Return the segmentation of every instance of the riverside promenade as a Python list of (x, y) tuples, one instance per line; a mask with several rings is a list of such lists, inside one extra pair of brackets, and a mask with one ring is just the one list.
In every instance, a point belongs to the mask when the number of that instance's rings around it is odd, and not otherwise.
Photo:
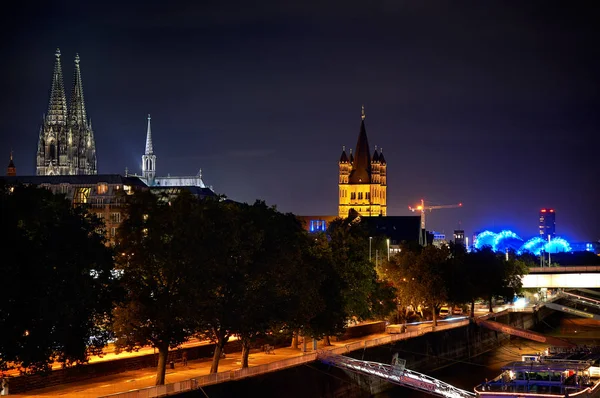
[[(318, 358), (310, 343), (307, 352), (289, 347), (277, 348), (271, 353), (253, 350), (249, 357), (249, 368), (241, 369), (241, 352), (229, 354), (219, 362), (219, 373), (210, 375), (211, 359), (190, 360), (186, 367), (180, 362), (176, 363), (174, 369), (168, 368), (166, 374), (166, 384), (162, 386), (154, 386), (157, 368), (148, 368), (124, 372), (46, 388), (29, 391), (25, 393), (10, 395), (16, 397), (94, 397), (111, 396), (115, 398), (124, 398), (165, 396), (171, 394), (200, 388), (206, 385), (229, 381), (271, 372), (305, 363), (313, 362)], [(340, 341), (332, 341), (330, 346), (324, 346), (322, 342), (318, 342), (318, 350), (329, 350), (340, 354), (418, 336), (434, 330), (430, 323), (408, 325), (408, 329), (405, 333), (395, 334), (381, 333)], [(469, 321), (463, 318), (440, 323), (435, 331), (465, 326)]]

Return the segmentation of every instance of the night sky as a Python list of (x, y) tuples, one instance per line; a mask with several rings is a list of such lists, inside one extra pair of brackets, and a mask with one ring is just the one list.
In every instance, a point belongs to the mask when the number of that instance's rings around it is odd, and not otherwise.
[(411, 215), (407, 207), (423, 198), (433, 204), (464, 203), (463, 208), (428, 212), (428, 228), (450, 235), (460, 224), (469, 236), (477, 230), (510, 228), (526, 239), (536, 235), (540, 207), (556, 208), (557, 234), (574, 241), (600, 240), (599, 150), (600, 14), (597, 2), (501, 1), (265, 1), (258, 2), (234, 1), (150, 1), (133, 3), (106, 1), (15, 3), (2, 14), (2, 91), (0, 157), (6, 163), (12, 146), (18, 175), (34, 174), (38, 131), (48, 104), (55, 49), (61, 48), (65, 89), (70, 96), (75, 53), (79, 53), (88, 115), (92, 119), (96, 139), (99, 173), (140, 172), (148, 112), (151, 116), (158, 175), (195, 175), (201, 167), (205, 183), (234, 200), (251, 202), (259, 198), (287, 213), (337, 215), (338, 160), (343, 146), (356, 147), (362, 104), (366, 110), (366, 125), (371, 149), (382, 146), (388, 165), (388, 215)]

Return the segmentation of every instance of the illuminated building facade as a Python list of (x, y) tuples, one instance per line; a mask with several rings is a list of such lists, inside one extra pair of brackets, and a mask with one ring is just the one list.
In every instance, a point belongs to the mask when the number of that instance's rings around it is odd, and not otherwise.
[(547, 239), (549, 235), (551, 239), (555, 238), (555, 213), (554, 209), (547, 209), (545, 208), (540, 210), (539, 217), (539, 234), (542, 239)]
[(19, 184), (39, 186), (48, 189), (55, 194), (63, 194), (73, 205), (86, 208), (89, 212), (94, 214), (104, 222), (108, 239), (113, 242), (118, 228), (124, 217), (124, 208), (127, 197), (137, 191), (145, 191), (149, 190), (167, 200), (177, 196), (184, 189), (199, 198), (212, 197), (218, 197), (211, 189), (192, 186), (182, 187), (149, 187), (138, 177), (126, 177), (116, 174), (102, 174), (100, 175), (56, 176), (34, 176), (0, 177), (9, 184)]
[(40, 128), (36, 161), (36, 174), (41, 176), (58, 175), (82, 175), (97, 174), (97, 167), (95, 141), (91, 123), (87, 117), (83, 93), (79, 55), (75, 56), (75, 72), (70, 104), (68, 109), (63, 80), (60, 49), (56, 49), (55, 62), (48, 109)]
[(374, 216), (387, 216), (386, 200), (387, 178), (387, 164), (381, 148), (378, 153), (377, 146), (371, 158), (370, 150), (365, 125), (365, 111), (362, 107), (361, 124), (355, 153), (346, 154), (344, 146), (339, 162), (339, 200), (338, 213), (339, 217), (346, 218), (351, 210), (355, 210), (360, 215), (365, 217)]
[(8, 183), (40, 186), (48, 189), (55, 194), (62, 194), (75, 206), (83, 207), (104, 221), (108, 238), (112, 241), (116, 235), (116, 231), (123, 218), (123, 213), (126, 197), (138, 190), (147, 190), (148, 188), (142, 181), (134, 177), (125, 177), (115, 174), (107, 174), (105, 175), (81, 175), (29, 176), (7, 177), (3, 179)]

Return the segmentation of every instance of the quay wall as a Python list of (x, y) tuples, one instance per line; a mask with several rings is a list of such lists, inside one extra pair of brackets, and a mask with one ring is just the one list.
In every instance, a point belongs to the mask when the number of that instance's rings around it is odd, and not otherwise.
[[(202, 387), (204, 392), (192, 391), (177, 395), (186, 398), (210, 396), (215, 397), (246, 396), (251, 393), (263, 397), (304, 396), (328, 398), (348, 397), (352, 398), (369, 397), (393, 386), (378, 378), (358, 374), (326, 365), (319, 362), (314, 362), (309, 364), (249, 378)], [(400, 358), (407, 359), (406, 368), (427, 374), (434, 370), (454, 363), (458, 360), (467, 360), (497, 347), (509, 341), (511, 336), (470, 324), (466, 326), (429, 333), (413, 338), (351, 352), (345, 355), (358, 359), (384, 363), (390, 363), (394, 353), (398, 352)], [(520, 328), (529, 329), (535, 328), (536, 324), (549, 315), (553, 311), (543, 308), (536, 313), (509, 313), (496, 317), (496, 321)]]

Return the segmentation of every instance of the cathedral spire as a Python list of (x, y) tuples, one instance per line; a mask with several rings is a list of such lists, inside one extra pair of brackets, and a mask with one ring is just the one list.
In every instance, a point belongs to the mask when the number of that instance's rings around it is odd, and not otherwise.
[(55, 60), (53, 76), (48, 109), (46, 120), (49, 125), (66, 125), (67, 117), (67, 108), (66, 101), (60, 57), (61, 56), (60, 49), (57, 48), (55, 54)]
[(150, 114), (148, 114), (147, 131), (146, 143), (145, 154), (148, 155), (152, 155), (153, 153), (153, 148), (151, 132), (151, 118)]
[(83, 88), (80, 67), (80, 59), (78, 54), (75, 55), (75, 65), (73, 85), (70, 107), (70, 115), (69, 119), (72, 125), (82, 126), (86, 126), (87, 122), (86, 112), (83, 92)]

